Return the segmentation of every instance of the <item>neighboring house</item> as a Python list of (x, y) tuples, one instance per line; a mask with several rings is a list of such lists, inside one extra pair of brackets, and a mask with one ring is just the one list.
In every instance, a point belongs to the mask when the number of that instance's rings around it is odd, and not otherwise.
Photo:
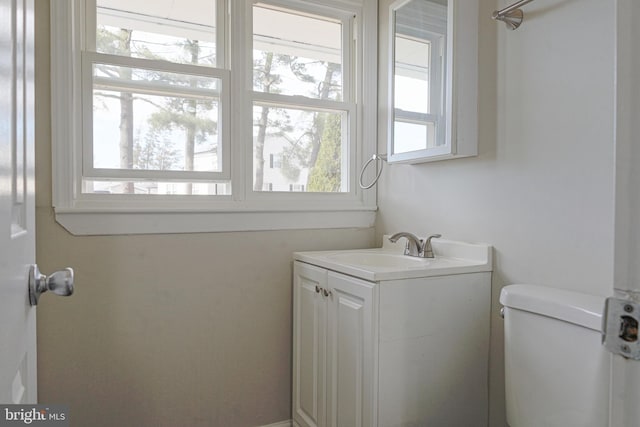
[[(295, 166), (287, 168), (287, 163), (284, 157), (284, 151), (290, 144), (285, 137), (269, 136), (264, 145), (263, 157), (265, 161), (263, 171), (263, 187), (262, 191), (278, 191), (283, 192), (294, 191), (305, 192), (310, 169), (305, 167)], [(256, 162), (254, 162), (253, 174), (255, 177), (256, 169)]]

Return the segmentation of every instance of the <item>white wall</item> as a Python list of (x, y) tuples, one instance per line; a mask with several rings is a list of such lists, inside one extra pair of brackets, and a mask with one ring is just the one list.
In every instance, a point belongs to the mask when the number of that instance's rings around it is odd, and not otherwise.
[(38, 370), (39, 402), (69, 404), (73, 426), (198, 426), (243, 427), (263, 425), (290, 419), (291, 403), (291, 256), (293, 251), (369, 247), (374, 243), (374, 229), (319, 230), (168, 235), (74, 237), (55, 222), (51, 206), (51, 173), (49, 43), (49, 0), (36, 0), (36, 111), (37, 261), (42, 271), (47, 273), (66, 266), (74, 267), (76, 274), (76, 293), (70, 298), (64, 299), (46, 294), (38, 307)]
[[(377, 235), (404, 230), (418, 234), (441, 233), (445, 238), (486, 242), (494, 246), (490, 426), (499, 427), (505, 425), (502, 322), (498, 315), (500, 287), (513, 283), (532, 283), (602, 295), (611, 295), (613, 273), (614, 147), (614, 51), (615, 0), (537, 0), (524, 7), (525, 21), (519, 30), (511, 31), (489, 19), (493, 10), (511, 4), (505, 1), (481, 0), (480, 16), (479, 135), (479, 157), (417, 165), (391, 165), (386, 167), (378, 186), (379, 207)], [(389, 0), (380, 0), (380, 22), (384, 27), (380, 33), (380, 82), (386, 82), (388, 51), (386, 43)], [(380, 84), (380, 124), (386, 123), (386, 85)], [(379, 152), (386, 152), (386, 128), (379, 127)]]

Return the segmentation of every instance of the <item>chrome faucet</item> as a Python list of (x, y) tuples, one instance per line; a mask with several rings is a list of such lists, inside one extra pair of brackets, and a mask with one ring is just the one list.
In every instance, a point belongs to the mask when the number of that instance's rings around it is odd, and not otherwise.
[(404, 254), (410, 256), (425, 258), (434, 258), (434, 254), (431, 242), (432, 238), (441, 238), (440, 234), (432, 235), (425, 240), (420, 239), (411, 233), (405, 232), (399, 232), (389, 237), (389, 240), (394, 243), (400, 238), (403, 237), (407, 239), (407, 245), (406, 243)]
[(407, 240), (404, 253), (405, 255), (419, 257), (422, 247), (422, 240), (410, 233), (406, 232), (399, 232), (389, 237), (389, 241), (395, 243), (400, 237), (405, 237)]

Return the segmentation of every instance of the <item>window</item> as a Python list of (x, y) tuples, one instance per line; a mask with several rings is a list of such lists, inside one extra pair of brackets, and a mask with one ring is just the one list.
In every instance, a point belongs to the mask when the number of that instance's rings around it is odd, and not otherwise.
[(281, 168), (282, 166), (282, 160), (280, 156), (275, 154), (270, 154), (270, 167), (271, 169), (276, 168)]
[(306, 12), (278, 7), (264, 3), (255, 3), (253, 7), (253, 91), (254, 189), (262, 189), (264, 171), (262, 165), (265, 150), (281, 158), (281, 177), (289, 182), (290, 191), (335, 192), (348, 192), (349, 142), (354, 136), (349, 134), (349, 123), (354, 120), (355, 107), (348, 80), (351, 58), (350, 36), (353, 17), (349, 15), (327, 16), (327, 12), (310, 9)]
[[(142, 0), (66, 0), (52, 3), (52, 72), (54, 175), (54, 206), (58, 221), (79, 234), (92, 234), (90, 217), (110, 218), (107, 233), (203, 231), (312, 227), (371, 226), (376, 197), (357, 188), (358, 167), (375, 151), (376, 72), (365, 71), (364, 64), (375, 64), (376, 38), (374, 27), (361, 25), (368, 20), (375, 22), (376, 2), (365, 0), (359, 7), (352, 1), (265, 0), (153, 2)], [(309, 216), (295, 213), (317, 211), (335, 219), (295, 221)], [(172, 226), (173, 222), (197, 215), (198, 221)], [(141, 215), (155, 215), (151, 226), (147, 226)], [(270, 222), (270, 212), (281, 213), (276, 223)], [(254, 222), (239, 223), (237, 212)]]
[(81, 62), (83, 107), (82, 168), (81, 192), (85, 194), (204, 195), (230, 194), (229, 131), (227, 124), (229, 73), (220, 66), (225, 62), (217, 55), (215, 2), (190, 0), (178, 7), (168, 3), (137, 0), (96, 0), (85, 9), (85, 36)]

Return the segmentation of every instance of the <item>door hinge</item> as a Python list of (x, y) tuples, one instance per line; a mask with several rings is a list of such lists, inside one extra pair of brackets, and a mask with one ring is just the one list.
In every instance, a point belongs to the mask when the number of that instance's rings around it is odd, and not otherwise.
[(640, 319), (640, 304), (630, 300), (620, 298), (610, 297), (606, 299), (603, 328), (603, 344), (611, 353), (618, 354), (629, 359), (640, 360), (640, 343), (638, 340), (638, 327)]

